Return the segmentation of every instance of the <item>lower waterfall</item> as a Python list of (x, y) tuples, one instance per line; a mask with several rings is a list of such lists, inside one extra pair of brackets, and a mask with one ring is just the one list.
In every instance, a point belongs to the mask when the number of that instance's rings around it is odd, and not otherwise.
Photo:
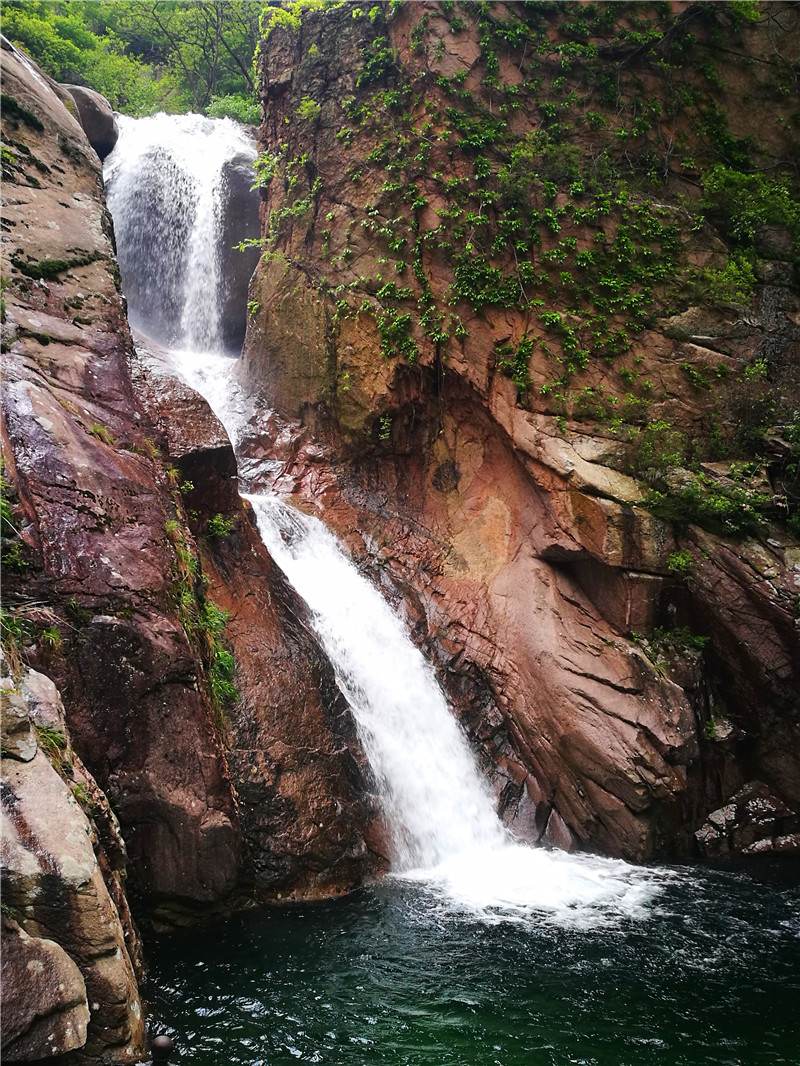
[(378, 590), (355, 568), (321, 521), (301, 514), (274, 496), (250, 495), (263, 541), (312, 612), (312, 623), (335, 669), (338, 683), (350, 703), (363, 745), (376, 778), (395, 844), (394, 873), (433, 885), (454, 903), (487, 916), (521, 917), (545, 910), (590, 919), (592, 909), (635, 915), (652, 894), (654, 874), (621, 862), (549, 852), (516, 843), (495, 815), (491, 797), (466, 740), (430, 668)]
[(431, 867), (470, 850), (500, 848), (505, 836), (461, 730), (448, 710), (443, 695), (424, 660), (378, 591), (359, 575), (321, 522), (304, 516), (272, 496), (248, 496), (257, 516), (260, 533), (274, 559), (312, 610), (313, 623), (335, 669), (337, 680), (353, 711), (364, 748), (377, 781), (394, 840), (394, 867), (404, 871), (419, 867)]

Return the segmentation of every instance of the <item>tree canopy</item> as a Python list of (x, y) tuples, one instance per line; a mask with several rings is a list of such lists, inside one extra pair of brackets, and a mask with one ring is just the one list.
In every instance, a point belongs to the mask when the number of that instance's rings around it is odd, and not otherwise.
[(116, 109), (136, 116), (163, 110), (170, 112), (198, 111), (218, 116), (228, 114), (243, 121), (256, 122), (258, 118), (253, 62), (262, 11), (276, 5), (268, 0), (83, 0), (8, 0), (4, 4), (3, 30), (7, 37), (27, 51), (43, 70), (58, 81), (85, 85), (104, 94)]

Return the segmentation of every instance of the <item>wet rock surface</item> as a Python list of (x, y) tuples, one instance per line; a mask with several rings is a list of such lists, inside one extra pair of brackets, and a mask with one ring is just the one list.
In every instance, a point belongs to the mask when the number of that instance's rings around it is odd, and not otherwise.
[(240, 250), (241, 242), (256, 241), (260, 235), (260, 198), (254, 186), (253, 157), (244, 155), (231, 159), (223, 169), (224, 208), (222, 229), (220, 237), (220, 258), (223, 289), (221, 296), (221, 324), (224, 346), (232, 351), (239, 351), (244, 338), (247, 315), (248, 290), (250, 279), (259, 261), (260, 247), (256, 244)]
[(17, 617), (25, 632), (25, 656), (55, 677), (64, 693), (75, 748), (116, 805), (134, 860), (136, 890), (145, 901), (176, 892), (192, 906), (220, 899), (236, 884), (239, 847), (236, 809), (208, 704), (199, 683), (201, 667), (174, 612), (173, 551), (165, 525), (176, 516), (169, 481), (158, 455), (155, 432), (134, 394), (127, 365), (133, 347), (119, 293), (98, 161), (79, 126), (53, 91), (13, 54), (4, 59), (3, 91), (17, 100), (23, 117), (3, 115), (4, 130), (26, 164), (6, 185), (4, 256), (5, 291), (3, 451), (13, 504), (17, 563), (4, 574), (4, 600), (12, 612), (33, 601), (43, 606)]

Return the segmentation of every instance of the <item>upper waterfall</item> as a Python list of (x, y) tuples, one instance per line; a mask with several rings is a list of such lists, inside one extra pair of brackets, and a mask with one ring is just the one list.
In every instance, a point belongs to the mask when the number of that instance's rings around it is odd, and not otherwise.
[(105, 165), (108, 204), (113, 216), (120, 268), (132, 324), (162, 344), (209, 352), (238, 346), (244, 331), (247, 280), (254, 266), (253, 256), (234, 250), (233, 245), (258, 233), (258, 196), (250, 192), (256, 147), (244, 128), (229, 119), (216, 120), (193, 114), (178, 116), (160, 114), (140, 120), (120, 116), (120, 138)]

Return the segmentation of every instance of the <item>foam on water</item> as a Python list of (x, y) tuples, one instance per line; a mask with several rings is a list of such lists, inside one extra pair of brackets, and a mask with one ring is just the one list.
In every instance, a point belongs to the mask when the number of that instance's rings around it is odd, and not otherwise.
[(419, 882), (439, 896), (447, 912), (462, 917), (466, 915), (485, 922), (538, 922), (544, 918), (584, 928), (647, 916), (667, 877), (664, 870), (645, 870), (622, 861), (586, 855), (578, 856), (531, 847), (509, 840), (500, 848), (473, 848), (452, 856), (435, 867), (393, 874), (401, 879)]
[(202, 396), (222, 423), (235, 450), (244, 430), (254, 413), (254, 398), (241, 386), (234, 374), (236, 359), (223, 353), (180, 349), (172, 349), (169, 353), (173, 368), (184, 382)]

